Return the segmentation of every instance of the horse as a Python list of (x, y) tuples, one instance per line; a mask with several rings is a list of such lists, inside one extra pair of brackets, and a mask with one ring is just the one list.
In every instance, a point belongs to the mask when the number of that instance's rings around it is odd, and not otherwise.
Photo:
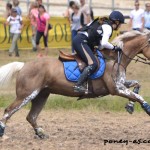
[(102, 77), (94, 80), (91, 80), (91, 84), (88, 86), (92, 86), (93, 92), (85, 93), (74, 93), (73, 87), (75, 83), (67, 80), (64, 74), (64, 68), (62, 63), (59, 59), (46, 57), (42, 58), (38, 58), (29, 62), (25, 63), (21, 62), (13, 62), (5, 65), (0, 68), (0, 85), (4, 85), (9, 83), (13, 78), (16, 78), (16, 98), (12, 104), (5, 109), (4, 114), (0, 122), (0, 136), (2, 137), (4, 134), (5, 128), (7, 121), (13, 114), (19, 110), (25, 105), (31, 101), (31, 108), (26, 118), (33, 128), (37, 136), (42, 139), (47, 137), (44, 130), (37, 124), (37, 118), (51, 93), (73, 97), (86, 98), (92, 98), (100, 96), (105, 96), (110, 94), (119, 96), (124, 97), (134, 102), (139, 102), (146, 113), (150, 116), (150, 107), (143, 97), (138, 94), (133, 92), (129, 88), (139, 84), (136, 80), (130, 81), (126, 80), (126, 69), (127, 67), (137, 54), (142, 54), (146, 57), (146, 61), (150, 61), (150, 46), (149, 44), (150, 32), (146, 30), (145, 32), (133, 31), (127, 32), (123, 34), (118, 36), (114, 41), (116, 45), (122, 48), (122, 54), (120, 58), (118, 53), (111, 50), (101, 50), (102, 54), (114, 59), (106, 62), (106, 66), (105, 71)]

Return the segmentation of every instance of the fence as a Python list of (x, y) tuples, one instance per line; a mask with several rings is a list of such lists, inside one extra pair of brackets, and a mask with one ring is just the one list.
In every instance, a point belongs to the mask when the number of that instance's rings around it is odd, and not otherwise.
[[(60, 17), (52, 17), (51, 20), (51, 24), (53, 25), (53, 29), (49, 31), (48, 46), (51, 48), (67, 48), (71, 46), (71, 38), (70, 25), (67, 19)], [(25, 25), (21, 34), (21, 36), (18, 42), (19, 49), (31, 49), (32, 47), (31, 40), (32, 34), (31, 29), (30, 22), (27, 18), (23, 18), (24, 25)], [(4, 18), (0, 18), (0, 50), (5, 50), (9, 48), (11, 43), (10, 35), (9, 31), (9, 27), (4, 25), (5, 20)], [(41, 45), (43, 48), (43, 40), (41, 40)]]
[[(108, 14), (113, 10), (115, 9), (120, 10), (126, 15), (129, 15), (130, 11), (134, 8), (134, 0), (99, 0), (87, 0), (91, 7), (93, 8), (95, 16), (99, 16)], [(62, 16), (62, 13), (66, 10), (68, 3), (69, 0), (43, 0), (43, 3), (46, 7), (48, 11), (51, 15), (52, 16)], [(24, 14), (26, 15), (28, 11), (30, 3), (36, 1), (34, 0), (20, 0), (20, 6), (22, 9)], [(10, 2), (13, 0), (1, 0), (0, 7), (1, 7), (0, 11), (1, 15), (5, 10), (5, 8), (6, 2)], [(144, 8), (145, 3), (149, 2), (149, 0), (140, 0), (141, 8)]]

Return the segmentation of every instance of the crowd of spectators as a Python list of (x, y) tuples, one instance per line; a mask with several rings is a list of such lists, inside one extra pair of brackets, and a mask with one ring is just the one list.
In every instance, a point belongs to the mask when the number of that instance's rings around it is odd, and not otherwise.
[(134, 4), (135, 5), (135, 9), (131, 11), (130, 16), (130, 26), (132, 30), (142, 31), (140, 32), (142, 32), (144, 28), (148, 28), (146, 29), (150, 30), (150, 3), (146, 3), (145, 6), (145, 10), (140, 8), (140, 4), (138, 0), (136, 0)]
[[(30, 20), (31, 27), (32, 31), (31, 44), (32, 42), (32, 50), (38, 52), (38, 56), (40, 57), (44, 55), (48, 55), (48, 30), (50, 16), (49, 15), (46, 11), (45, 7), (42, 4), (42, 0), (35, 0), (35, 2), (32, 2), (30, 5), (28, 16), (28, 17)], [(19, 54), (18, 45), (17, 43), (21, 36), (21, 33), (24, 25), (23, 22), (22, 15), (22, 11), (20, 7), (19, 6), (19, 0), (12, 0), (12, 5), (11, 3), (7, 3), (6, 6), (6, 10), (5, 14), (6, 22), (3, 24), (11, 26), (10, 27), (9, 30), (10, 33), (11, 45), (9, 49), (9, 56), (13, 56), (15, 54), (16, 58), (17, 57), (21, 56)], [(40, 42), (41, 37), (43, 37), (45, 49), (44, 54), (42, 52), (39, 44)]]
[[(44, 44), (45, 48), (44, 55), (48, 55), (48, 37), (49, 23), (50, 17), (43, 4), (42, 5), (42, 0), (35, 0), (35, 2), (31, 2), (28, 13), (28, 17), (30, 20), (31, 27), (32, 31), (31, 41), (32, 45), (32, 50), (38, 52), (38, 56), (42, 56), (40, 45), (39, 45), (41, 37), (43, 37)], [(87, 0), (70, 0), (69, 2), (69, 6), (65, 12), (63, 14), (64, 17), (68, 18), (68, 19), (70, 23), (70, 27), (72, 36), (72, 40), (77, 34), (78, 30), (89, 23), (94, 19), (93, 14), (93, 12), (91, 8), (86, 1)], [(23, 27), (24, 26), (22, 16), (22, 11), (20, 7), (19, 6), (19, 0), (12, 0), (12, 3), (7, 2), (6, 7), (6, 11), (4, 16), (6, 19), (5, 25), (9, 25), (10, 27), (10, 32), (11, 44), (9, 50), (9, 54), (7, 55), (11, 56), (15, 54), (16, 57), (19, 57), (19, 52), (17, 42), (20, 38)], [(150, 30), (150, 3), (146, 3), (145, 6), (145, 10), (144, 10), (140, 8), (140, 4), (138, 0), (136, 0), (134, 4), (135, 4), (135, 9), (131, 11), (130, 16), (130, 23), (129, 23), (132, 30), (144, 31), (142, 29), (146, 28)], [(72, 45), (72, 53), (74, 53), (74, 49)]]
[[(42, 2), (42, 0), (35, 0), (35, 2), (31, 2), (28, 13), (28, 17), (30, 20), (31, 27), (32, 31), (31, 41), (32, 45), (32, 50), (38, 52), (38, 56), (43, 56), (39, 43), (40, 43), (41, 36), (43, 38), (45, 50), (44, 55), (48, 55), (48, 39), (49, 21), (50, 17), (45, 8)], [(6, 20), (5, 25), (9, 25), (10, 27), (10, 33), (11, 45), (9, 49), (9, 56), (13, 56), (15, 54), (16, 57), (20, 57), (17, 43), (21, 36), (21, 33), (24, 25), (22, 17), (22, 11), (20, 7), (19, 6), (19, 0), (12, 0), (12, 3), (8, 2), (6, 5), (6, 9), (5, 16)], [(92, 20), (91, 14), (91, 10), (90, 6), (86, 3), (86, 0), (70, 0), (68, 9), (66, 11), (63, 15), (69, 19), (72, 37), (72, 40), (76, 35), (78, 30), (85, 25), (91, 22)], [(74, 53), (74, 49), (72, 46), (72, 53)]]

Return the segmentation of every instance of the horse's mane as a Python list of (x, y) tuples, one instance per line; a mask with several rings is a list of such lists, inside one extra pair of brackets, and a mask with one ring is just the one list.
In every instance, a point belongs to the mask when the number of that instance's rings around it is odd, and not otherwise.
[(140, 35), (146, 35), (150, 34), (150, 31), (146, 29), (145, 28), (143, 32), (136, 31), (134, 30), (123, 33), (125, 34), (120, 35), (113, 40), (112, 43), (120, 47), (121, 48), (123, 48), (123, 43), (124, 45), (123, 41), (126, 39), (133, 38), (131, 37), (136, 37)]

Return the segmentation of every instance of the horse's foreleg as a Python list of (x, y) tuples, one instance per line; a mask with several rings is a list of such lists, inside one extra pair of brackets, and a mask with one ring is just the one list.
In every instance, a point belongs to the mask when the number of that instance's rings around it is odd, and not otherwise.
[(140, 85), (138, 81), (136, 80), (126, 80), (124, 84), (127, 88), (136, 87), (140, 87)]
[[(134, 87), (133, 92), (137, 94), (138, 94), (141, 86), (140, 85), (138, 81), (134, 80), (126, 80), (124, 84), (127, 88), (129, 88)], [(128, 105), (127, 103), (125, 107), (125, 108), (127, 111), (128, 112), (131, 114), (134, 112), (134, 102), (129, 99)]]
[(25, 105), (32, 100), (39, 94), (40, 90), (36, 90), (34, 91), (33, 91), (30, 95), (23, 99), (17, 97), (15, 101), (7, 108), (5, 110), (3, 117), (0, 122), (0, 136), (3, 136), (5, 128), (5, 125), (7, 121), (14, 113), (20, 109)]
[(119, 83), (116, 83), (116, 85), (117, 95), (120, 96), (127, 98), (133, 101), (139, 102), (140, 103), (142, 108), (145, 110), (148, 115), (150, 115), (150, 107), (146, 101), (145, 101), (143, 97), (138, 94), (137, 94), (133, 92), (127, 88), (121, 83), (117, 82)]
[(46, 102), (47, 99), (50, 93), (48, 89), (43, 89), (39, 94), (32, 102), (31, 110), (30, 111), (26, 119), (27, 119), (27, 120), (31, 125), (33, 127), (35, 131), (35, 133), (38, 137), (43, 138), (48, 137), (44, 134), (44, 130), (40, 127), (38, 126), (36, 121), (38, 116)]

